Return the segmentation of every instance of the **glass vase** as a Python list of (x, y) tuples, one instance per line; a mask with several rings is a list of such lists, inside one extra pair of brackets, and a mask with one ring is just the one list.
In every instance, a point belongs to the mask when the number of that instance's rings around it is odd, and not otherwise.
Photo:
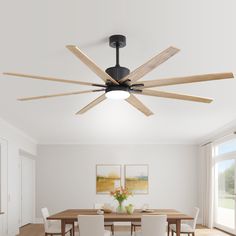
[(119, 204), (116, 210), (117, 213), (124, 213), (125, 211), (125, 207), (123, 205), (123, 200), (122, 202), (118, 202)]

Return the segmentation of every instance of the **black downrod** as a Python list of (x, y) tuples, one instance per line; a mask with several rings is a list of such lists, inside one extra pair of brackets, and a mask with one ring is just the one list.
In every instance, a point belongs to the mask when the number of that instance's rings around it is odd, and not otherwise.
[(116, 46), (116, 66), (120, 66), (119, 63), (119, 44), (117, 41)]
[(130, 73), (130, 71), (129, 69), (125, 67), (121, 67), (120, 64), (120, 58), (119, 49), (125, 47), (126, 45), (126, 37), (122, 35), (113, 35), (109, 37), (109, 44), (111, 47), (116, 49), (116, 65), (113, 67), (108, 68), (106, 69), (106, 73), (107, 73), (114, 79), (118, 81), (126, 76)]

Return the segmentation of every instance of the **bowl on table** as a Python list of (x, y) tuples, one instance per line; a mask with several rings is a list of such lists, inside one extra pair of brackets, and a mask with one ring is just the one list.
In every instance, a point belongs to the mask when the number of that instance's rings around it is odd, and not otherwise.
[(106, 208), (101, 209), (105, 212), (103, 213), (112, 213), (112, 209)]

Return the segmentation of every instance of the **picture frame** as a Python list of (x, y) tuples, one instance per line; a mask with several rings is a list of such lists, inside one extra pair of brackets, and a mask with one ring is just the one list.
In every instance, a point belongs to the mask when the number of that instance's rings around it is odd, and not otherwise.
[(121, 187), (121, 165), (115, 164), (97, 164), (96, 167), (96, 194), (110, 194), (110, 192), (115, 190), (117, 188)]
[(148, 194), (149, 192), (149, 168), (148, 164), (130, 164), (124, 166), (124, 177), (125, 187), (134, 194)]

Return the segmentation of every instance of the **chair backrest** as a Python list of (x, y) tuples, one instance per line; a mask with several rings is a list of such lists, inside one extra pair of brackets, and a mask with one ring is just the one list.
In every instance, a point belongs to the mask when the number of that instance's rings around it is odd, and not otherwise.
[(94, 205), (94, 209), (100, 210), (98, 209), (103, 209), (104, 205), (103, 203), (95, 203)]
[(142, 210), (146, 210), (149, 209), (149, 204), (145, 203), (146, 204), (143, 204), (141, 208)]
[(193, 229), (194, 231), (196, 227), (196, 226), (199, 213), (199, 208), (195, 207), (194, 206), (192, 215), (194, 219), (192, 221), (191, 220), (189, 224)]
[(78, 217), (79, 235), (82, 236), (104, 236), (104, 216), (102, 215), (79, 215)]
[(48, 230), (50, 223), (47, 219), (48, 216), (49, 218), (49, 212), (47, 208), (45, 207), (46, 208), (42, 208), (41, 211), (43, 219), (44, 224), (45, 232)]
[(166, 234), (166, 230), (167, 216), (165, 215), (143, 215), (141, 219), (141, 226), (142, 236), (165, 236)]

